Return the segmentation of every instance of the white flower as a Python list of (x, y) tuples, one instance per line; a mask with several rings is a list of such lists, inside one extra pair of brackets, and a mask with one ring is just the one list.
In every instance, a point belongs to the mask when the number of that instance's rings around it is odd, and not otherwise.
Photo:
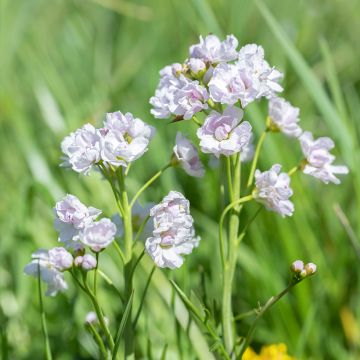
[(304, 264), (302, 260), (297, 260), (293, 262), (291, 266), (291, 271), (295, 273), (301, 273), (301, 272), (304, 268)]
[(47, 290), (45, 294), (48, 296), (55, 296), (59, 291), (62, 292), (67, 290), (68, 286), (64, 278), (63, 274), (55, 264), (50, 261), (49, 256), (49, 252), (45, 250), (41, 249), (32, 254), (32, 261), (24, 267), (24, 272), (28, 275), (38, 277), (40, 271), (41, 280), (47, 284)]
[(116, 228), (115, 224), (110, 221), (110, 219), (104, 218), (99, 221), (93, 223), (85, 227), (79, 234), (79, 238), (82, 243), (90, 247), (94, 252), (98, 252), (105, 248), (111, 244), (115, 237), (116, 232)]
[(176, 143), (173, 149), (175, 157), (187, 174), (191, 176), (202, 177), (205, 171), (203, 166), (199, 158), (198, 152), (195, 146), (184, 136), (179, 131), (176, 136)]
[[(99, 323), (98, 318), (96, 312), (90, 311), (92, 312), (88, 312), (85, 317), (85, 323), (93, 325), (98, 325)], [(109, 319), (106, 317), (104, 317), (104, 322), (105, 320), (106, 325), (109, 325)]]
[(205, 153), (211, 153), (218, 157), (221, 155), (229, 156), (233, 154), (241, 151), (248, 145), (251, 138), (251, 125), (246, 121), (240, 123), (243, 115), (243, 111), (236, 107), (228, 106), (222, 114), (215, 111), (212, 111), (205, 121), (202, 127), (197, 130), (197, 135), (200, 140), (200, 144), (201, 150)]
[(130, 113), (123, 114), (119, 111), (112, 113), (107, 113), (104, 128), (100, 129), (101, 139), (101, 159), (105, 162), (117, 167), (122, 166), (126, 167), (129, 162), (133, 162), (144, 154), (148, 150), (148, 146), (150, 141), (154, 135), (155, 131), (153, 127), (148, 125), (141, 120), (135, 117)]
[(62, 247), (56, 247), (54, 248), (49, 250), (48, 252), (49, 258), (49, 262), (53, 264), (59, 271), (64, 271), (72, 267), (73, 263), (73, 256), (66, 250)]
[(206, 62), (213, 63), (225, 62), (230, 61), (236, 59), (237, 55), (236, 49), (238, 45), (238, 40), (232, 35), (228, 35), (222, 43), (217, 36), (213, 35), (209, 35), (204, 38), (200, 35), (200, 42), (197, 44), (191, 46), (189, 50), (189, 58), (197, 58), (201, 59)]
[(86, 271), (89, 271), (95, 268), (96, 268), (97, 264), (96, 258), (93, 255), (89, 254), (85, 254), (83, 257), (82, 264), (81, 264), (83, 269)]
[(243, 107), (256, 99), (258, 94), (258, 89), (253, 85), (254, 80), (246, 72), (241, 70), (237, 65), (222, 63), (217, 66), (214, 70), (211, 78), (208, 84), (210, 95), (213, 101), (222, 103), (223, 104), (233, 105), (240, 100)]
[(101, 210), (91, 207), (86, 207), (76, 196), (68, 194), (61, 200), (57, 202), (54, 208), (55, 219), (54, 224), (55, 229), (59, 232), (58, 240), (64, 243), (69, 247), (77, 249), (76, 248), (82, 247), (78, 240), (79, 231), (91, 223), (101, 214)]
[(174, 99), (177, 91), (188, 83), (188, 80), (184, 76), (180, 76), (181, 70), (181, 64), (174, 64), (166, 67), (160, 71), (160, 81), (154, 96), (150, 98), (150, 103), (153, 107), (150, 112), (155, 118), (166, 119), (170, 117), (174, 112), (177, 106)]
[(241, 162), (248, 162), (252, 160), (254, 156), (255, 148), (255, 147), (253, 143), (253, 133), (252, 132), (248, 143), (248, 144), (242, 147), (242, 149), (240, 152), (240, 158)]
[(100, 161), (100, 138), (96, 129), (90, 124), (86, 124), (81, 128), (70, 134), (69, 136), (65, 137), (61, 144), (61, 148), (64, 155), (64, 162), (62, 166), (71, 167), (74, 171), (88, 175), (92, 166)]
[(276, 92), (280, 92), (284, 89), (277, 83), (283, 78), (283, 74), (274, 68), (270, 66), (264, 58), (264, 50), (262, 47), (255, 44), (248, 44), (240, 49), (238, 59), (236, 66), (250, 78), (252, 82), (252, 86), (257, 93), (256, 99), (263, 97), (270, 98), (274, 96)]
[(290, 186), (290, 179), (289, 175), (285, 173), (281, 173), (281, 165), (275, 163), (270, 170), (262, 172), (256, 169), (255, 176), (255, 184), (256, 186), (253, 192), (254, 199), (259, 202), (265, 205), (266, 209), (277, 212), (284, 217), (285, 216), (291, 216), (294, 210), (293, 204), (288, 198), (292, 196), (293, 192)]
[(335, 157), (328, 151), (334, 148), (334, 142), (329, 137), (321, 137), (315, 140), (314, 140), (311, 132), (304, 132), (299, 138), (302, 150), (303, 153), (306, 159), (306, 164), (304, 167), (303, 172), (319, 179), (326, 184), (330, 182), (336, 184), (340, 184), (340, 180), (333, 174), (347, 174), (349, 169), (345, 166), (336, 166), (332, 164), (335, 159)]
[(153, 236), (147, 239), (145, 245), (147, 251), (154, 261), (157, 266), (170, 269), (179, 268), (184, 262), (183, 256), (191, 253), (194, 247), (198, 246), (200, 238), (195, 236), (195, 232), (193, 226), (193, 220), (189, 211), (189, 203), (182, 194), (172, 191), (163, 199), (163, 201), (151, 209), (150, 214), (153, 218), (154, 224)]
[(271, 119), (272, 125), (273, 125), (286, 135), (292, 137), (298, 137), (302, 134), (302, 130), (298, 124), (299, 120), (299, 108), (293, 106), (283, 98), (273, 97), (269, 102), (269, 115)]
[(177, 116), (183, 117), (186, 120), (190, 119), (198, 112), (209, 107), (206, 102), (208, 99), (208, 94), (206, 88), (200, 85), (198, 81), (189, 81), (182, 75), (179, 76), (184, 79), (182, 79), (183, 86), (177, 90), (174, 94), (174, 101), (175, 107), (173, 113)]

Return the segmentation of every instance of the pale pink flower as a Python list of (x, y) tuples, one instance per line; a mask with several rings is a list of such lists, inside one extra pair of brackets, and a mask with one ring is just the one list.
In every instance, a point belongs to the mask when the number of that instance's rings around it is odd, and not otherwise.
[(222, 114), (216, 111), (212, 111), (205, 121), (202, 127), (197, 130), (197, 135), (200, 140), (200, 148), (205, 153), (211, 153), (218, 157), (221, 155), (229, 156), (236, 153), (240, 152), (248, 145), (251, 138), (251, 134), (252, 126), (246, 121), (240, 122), (243, 115), (243, 111), (236, 107), (229, 106)]
[(340, 184), (340, 180), (334, 174), (347, 174), (349, 169), (345, 166), (336, 166), (332, 164), (335, 158), (329, 151), (334, 148), (334, 142), (328, 137), (321, 137), (315, 140), (314, 141), (312, 133), (307, 131), (302, 134), (299, 138), (302, 150), (306, 160), (306, 164), (304, 167), (303, 172), (317, 178), (326, 184), (330, 182), (336, 184)]
[(290, 176), (286, 173), (281, 173), (281, 165), (276, 164), (272, 166), (270, 170), (262, 172), (256, 169), (255, 176), (255, 187), (253, 194), (255, 200), (263, 204), (267, 210), (275, 211), (284, 217), (285, 216), (292, 216), (294, 209), (294, 204), (288, 199), (294, 194), (290, 186)]
[(175, 157), (187, 174), (191, 175), (189, 176), (202, 177), (205, 171), (203, 166), (199, 158), (198, 152), (195, 146), (184, 136), (179, 131), (176, 136), (176, 143), (173, 149)]

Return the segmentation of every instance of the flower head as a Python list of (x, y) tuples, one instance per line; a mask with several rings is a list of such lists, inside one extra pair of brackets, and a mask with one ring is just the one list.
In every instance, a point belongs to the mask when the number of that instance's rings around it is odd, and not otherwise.
[(175, 107), (173, 113), (177, 116), (183, 117), (186, 121), (190, 119), (198, 112), (209, 107), (206, 102), (208, 99), (208, 94), (206, 88), (200, 85), (198, 81), (187, 81), (183, 75), (179, 75), (184, 78), (182, 81), (184, 85), (180, 88), (174, 93), (174, 101)]
[(73, 263), (73, 256), (66, 250), (62, 247), (56, 247), (54, 248), (49, 250), (48, 253), (48, 258), (50, 263), (54, 265), (54, 267), (58, 269), (60, 271), (64, 271), (72, 267)]
[(292, 196), (293, 192), (290, 186), (290, 179), (289, 175), (285, 173), (281, 173), (281, 165), (275, 163), (270, 170), (262, 172), (256, 169), (255, 176), (255, 189), (253, 193), (255, 200), (265, 205), (266, 209), (277, 212), (284, 217), (285, 216), (291, 216), (294, 210), (294, 205), (288, 198)]
[(91, 223), (101, 214), (101, 210), (91, 207), (84, 206), (76, 196), (68, 194), (61, 200), (57, 202), (54, 208), (55, 219), (54, 223), (55, 229), (59, 232), (59, 236), (58, 240), (64, 243), (69, 247), (75, 248), (82, 247), (78, 240), (79, 231)]
[(301, 136), (302, 130), (298, 124), (299, 120), (299, 108), (294, 107), (288, 102), (282, 98), (275, 97), (269, 100), (269, 115), (271, 120), (272, 126), (278, 129), (286, 135), (290, 137), (297, 137)]
[(100, 161), (100, 138), (97, 130), (90, 124), (86, 124), (81, 128), (70, 134), (69, 136), (65, 137), (61, 144), (61, 148), (64, 155), (62, 166), (71, 167), (74, 171), (88, 175), (92, 166)]
[(145, 245), (147, 251), (158, 267), (166, 268), (179, 268), (184, 262), (183, 256), (191, 253), (194, 247), (197, 247), (200, 239), (195, 236), (195, 232), (193, 226), (193, 220), (189, 211), (189, 203), (182, 194), (172, 191), (163, 199), (163, 201), (151, 209), (150, 214), (153, 218), (154, 226), (153, 236), (148, 238)]
[(209, 35), (204, 38), (200, 35), (200, 42), (197, 44), (191, 46), (189, 50), (189, 57), (201, 59), (205, 62), (212, 63), (217, 63), (230, 61), (236, 59), (237, 55), (236, 49), (238, 45), (238, 40), (232, 35), (228, 35), (222, 43), (217, 36), (213, 35)]
[(135, 117), (130, 113), (123, 114), (119, 111), (112, 113), (107, 113), (104, 127), (99, 132), (101, 135), (101, 159), (105, 162), (117, 167), (122, 166), (126, 167), (128, 163), (132, 162), (139, 158), (148, 150), (148, 146), (150, 141), (154, 135), (155, 131), (153, 127), (148, 125), (141, 120)]
[(185, 172), (191, 176), (202, 177), (204, 174), (204, 168), (199, 158), (198, 152), (195, 146), (184, 136), (179, 131), (176, 136), (176, 143), (173, 149), (176, 160), (180, 163), (181, 167), (185, 170)]
[(187, 61), (187, 65), (190, 71), (193, 76), (198, 77), (204, 74), (206, 70), (206, 65), (203, 60), (196, 58), (191, 58)]
[(110, 219), (104, 218), (100, 220), (89, 225), (82, 230), (79, 235), (79, 238), (82, 243), (88, 246), (95, 252), (99, 252), (111, 244), (115, 237), (116, 231), (116, 226)]
[(315, 140), (314, 141), (312, 133), (307, 131), (302, 134), (299, 139), (303, 153), (306, 159), (306, 163), (304, 167), (303, 172), (317, 178), (326, 184), (330, 182), (336, 184), (340, 184), (340, 180), (334, 174), (347, 174), (349, 169), (345, 166), (336, 166), (332, 164), (335, 159), (335, 157), (328, 151), (334, 148), (334, 142), (329, 137), (321, 137)]
[[(63, 274), (58, 266), (60, 266), (63, 270), (63, 262), (64, 258), (60, 261), (58, 256), (53, 253), (52, 259), (50, 260), (49, 251), (41, 249), (32, 254), (32, 261), (25, 266), (24, 270), (25, 274), (33, 276), (38, 277), (40, 272), (41, 280), (47, 284), (47, 290), (45, 294), (48, 296), (55, 296), (59, 291), (62, 292), (67, 290), (68, 286), (64, 278)], [(55, 263), (53, 262), (55, 259)]]
[(200, 144), (201, 150), (205, 153), (211, 153), (218, 157), (221, 155), (229, 156), (241, 151), (248, 145), (251, 138), (251, 125), (246, 121), (240, 123), (243, 115), (243, 111), (236, 107), (229, 106), (222, 114), (216, 111), (212, 111), (205, 121), (202, 127), (198, 129), (197, 134), (200, 140)]

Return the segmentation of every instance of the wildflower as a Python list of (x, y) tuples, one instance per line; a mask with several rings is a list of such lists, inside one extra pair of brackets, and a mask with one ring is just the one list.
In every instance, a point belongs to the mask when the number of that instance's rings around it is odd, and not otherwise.
[(258, 94), (257, 90), (253, 85), (253, 79), (247, 75), (247, 73), (234, 64), (221, 63), (214, 70), (211, 78), (208, 84), (211, 99), (216, 102), (223, 104), (233, 105), (240, 100), (243, 107), (255, 100)]
[[(99, 323), (97, 315), (95, 312), (91, 311), (92, 312), (88, 312), (85, 317), (85, 324), (98, 325)], [(108, 325), (109, 325), (109, 319), (106, 317), (104, 317), (105, 324)]]
[(89, 254), (85, 254), (82, 256), (77, 256), (74, 260), (74, 265), (78, 267), (80, 267), (81, 266), (83, 270), (88, 271), (95, 269), (97, 265), (97, 261), (95, 257), (93, 255)]
[(195, 232), (193, 226), (193, 220), (189, 211), (189, 203), (181, 193), (171, 191), (162, 201), (162, 202), (151, 209), (150, 214), (153, 218), (154, 226), (153, 236), (148, 238), (145, 245), (147, 251), (154, 261), (157, 266), (170, 269), (179, 268), (184, 262), (183, 256), (191, 253), (194, 247), (198, 246), (200, 238), (195, 236)]
[(295, 260), (297, 261), (294, 261), (290, 268), (291, 270), (294, 274), (294, 279), (296, 282), (300, 281), (306, 277), (315, 274), (315, 273), (317, 269), (316, 265), (313, 263), (308, 263), (304, 266), (304, 262), (300, 260)]
[(303, 261), (299, 260), (295, 260), (291, 266), (291, 271), (295, 273), (299, 273), (304, 269), (304, 265)]
[(247, 348), (242, 358), (242, 360), (295, 360), (295, 358), (289, 355), (288, 356), (286, 344), (281, 343), (279, 344), (273, 344), (267, 345), (262, 347), (259, 354), (258, 354), (249, 347), (250, 348)]
[(82, 247), (79, 241), (79, 231), (91, 223), (101, 214), (101, 210), (91, 207), (84, 206), (76, 196), (68, 194), (61, 200), (57, 202), (54, 208), (55, 219), (54, 224), (55, 229), (59, 232), (58, 240), (62, 242), (67, 246), (73, 248), (77, 248)]
[(198, 112), (209, 107), (206, 102), (208, 99), (208, 95), (207, 91), (203, 86), (199, 85), (199, 81), (188, 81), (183, 75), (179, 75), (183, 78), (183, 86), (177, 90), (174, 94), (174, 101), (175, 107), (173, 112), (176, 116), (181, 117), (186, 120), (190, 119)]
[(157, 88), (155, 92), (155, 96), (151, 97), (149, 102), (153, 107), (150, 112), (155, 118), (166, 119), (170, 117), (174, 112), (177, 107), (175, 103), (175, 96), (176, 92), (187, 84), (188, 80), (184, 76), (180, 76), (182, 67), (181, 64), (174, 64), (170, 66), (167, 66), (160, 71), (160, 81)]
[(115, 237), (116, 231), (116, 226), (110, 219), (104, 218), (99, 221), (94, 222), (83, 229), (79, 234), (79, 238), (82, 243), (88, 246), (95, 252), (99, 252), (111, 244)]
[(201, 59), (205, 62), (216, 64), (217, 63), (230, 61), (236, 59), (237, 55), (236, 49), (238, 45), (238, 41), (234, 35), (228, 35), (222, 43), (217, 36), (211, 34), (204, 38), (200, 35), (200, 42), (197, 44), (191, 46), (189, 50), (189, 57)]
[(251, 125), (246, 121), (240, 123), (243, 115), (243, 111), (236, 107), (229, 106), (222, 114), (216, 111), (212, 111), (205, 121), (202, 127), (198, 129), (197, 134), (200, 140), (200, 144), (201, 150), (205, 153), (211, 153), (218, 157), (222, 154), (223, 155), (228, 156), (241, 151), (248, 145), (251, 137)]
[(154, 135), (155, 131), (153, 127), (148, 125), (141, 120), (135, 117), (130, 113), (123, 114), (119, 111), (112, 113), (107, 113), (103, 128), (99, 132), (101, 135), (101, 159), (106, 162), (116, 167), (121, 166), (126, 167), (129, 163), (134, 161), (143, 155), (148, 150), (148, 146), (150, 141)]
[(245, 74), (247, 78), (251, 79), (251, 86), (256, 94), (256, 99), (263, 97), (270, 98), (274, 97), (276, 92), (281, 92), (283, 89), (278, 83), (284, 75), (274, 68), (270, 66), (264, 58), (264, 50), (262, 47), (255, 44), (248, 44), (240, 49), (238, 59), (236, 65), (241, 73)]
[(276, 164), (272, 166), (270, 170), (262, 172), (256, 169), (255, 176), (255, 184), (256, 186), (253, 193), (255, 200), (265, 205), (266, 209), (277, 212), (284, 217), (285, 216), (291, 216), (294, 210), (294, 205), (288, 198), (292, 196), (293, 192), (290, 186), (290, 178), (288, 174), (284, 173), (280, 173), (282, 165)]
[(61, 144), (61, 148), (64, 155), (62, 166), (71, 167), (74, 171), (88, 175), (92, 166), (100, 161), (100, 138), (96, 129), (90, 124), (86, 124), (81, 128), (70, 134), (69, 136), (65, 137)]
[(326, 184), (330, 182), (336, 184), (340, 184), (340, 180), (333, 174), (347, 174), (349, 169), (345, 166), (337, 166), (331, 165), (336, 158), (328, 151), (334, 148), (334, 142), (329, 137), (321, 137), (315, 140), (314, 141), (312, 133), (307, 131), (302, 134), (299, 139), (303, 153), (306, 159), (306, 163), (303, 169), (303, 172), (317, 178)]
[(49, 250), (48, 252), (49, 258), (49, 262), (55, 266), (59, 271), (64, 271), (72, 267), (73, 261), (73, 256), (66, 250), (62, 247), (56, 247), (54, 248)]
[(317, 266), (313, 263), (309, 263), (305, 265), (305, 269), (307, 276), (313, 275), (316, 271), (317, 270)]
[(176, 143), (173, 149), (174, 153), (176, 159), (187, 174), (191, 176), (202, 177), (204, 174), (204, 168), (200, 160), (196, 147), (184, 136), (179, 131), (176, 136)]
[(298, 124), (299, 120), (299, 108), (294, 107), (288, 102), (284, 99), (275, 97), (269, 100), (269, 114), (271, 121), (271, 127), (276, 130), (279, 130), (289, 137), (298, 137), (302, 134), (302, 130)]
[(62, 292), (67, 290), (68, 286), (60, 269), (64, 269), (63, 268), (64, 263), (61, 261), (57, 261), (59, 258), (55, 256), (57, 262), (58, 263), (53, 263), (54, 257), (54, 252), (51, 260), (50, 258), (49, 251), (41, 249), (32, 254), (32, 261), (24, 267), (24, 273), (38, 278), (40, 270), (40, 274), (41, 280), (47, 284), (47, 290), (45, 294), (48, 296), (55, 296), (59, 291)]

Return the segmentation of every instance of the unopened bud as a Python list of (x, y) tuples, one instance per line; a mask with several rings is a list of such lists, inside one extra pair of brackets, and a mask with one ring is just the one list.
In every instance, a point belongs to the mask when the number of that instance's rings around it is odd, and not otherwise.
[(77, 256), (74, 260), (74, 264), (76, 267), (80, 267), (83, 261), (83, 256)]
[(291, 271), (295, 273), (302, 273), (300, 272), (304, 269), (304, 265), (303, 261), (299, 260), (297, 260), (293, 262), (291, 266)]
[(89, 271), (95, 268), (96, 268), (97, 264), (96, 258), (90, 254), (86, 254), (83, 256), (82, 267), (85, 271)]
[(305, 269), (307, 276), (313, 275), (316, 272), (317, 268), (315, 264), (313, 263), (309, 263), (305, 265)]

